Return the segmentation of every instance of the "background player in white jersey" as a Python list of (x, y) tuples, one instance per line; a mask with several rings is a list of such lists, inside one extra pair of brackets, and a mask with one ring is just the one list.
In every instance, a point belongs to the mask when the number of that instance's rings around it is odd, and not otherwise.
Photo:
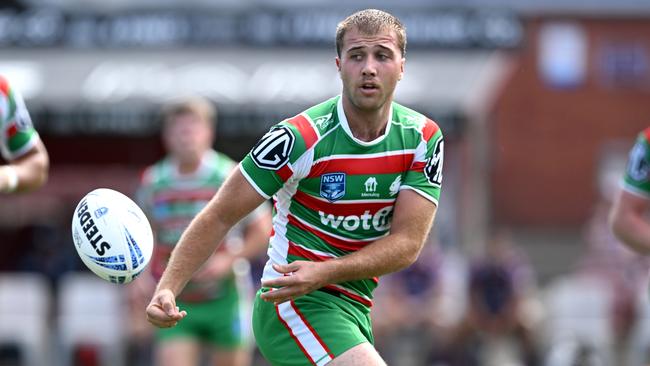
[(0, 192), (5, 193), (28, 191), (41, 187), (47, 180), (49, 164), (49, 159), (46, 149), (33, 126), (27, 109), (19, 92), (9, 84), (7, 79), (0, 75), (0, 151), (7, 164), (0, 165)]
[(176, 306), (175, 298), (195, 270), (203, 263), (232, 225), (269, 197), (273, 197), (275, 207), (269, 257), (254, 307), (253, 324), (257, 345), (272, 365), (385, 365), (374, 347), (369, 312), (378, 276), (403, 269), (416, 261), (433, 221), (441, 188), (443, 152), (442, 133), (435, 123), (418, 113), (393, 102), (394, 91), (404, 72), (406, 37), (404, 27), (398, 19), (386, 12), (370, 9), (353, 14), (340, 23), (336, 33), (337, 56), (336, 65), (343, 83), (342, 95), (330, 99), (278, 124), (261, 139), (202, 212), (194, 219), (176, 247), (147, 310), (148, 320), (158, 327), (173, 327), (189, 314)]
[[(209, 348), (214, 365), (246, 366), (250, 364), (251, 359), (249, 310), (250, 302), (246, 295), (252, 287), (247, 260), (262, 255), (268, 243), (268, 235), (271, 229), (270, 209), (265, 204), (246, 217), (228, 233), (219, 249), (192, 278), (182, 293), (178, 294), (178, 304), (193, 314), (192, 320), (172, 329), (160, 329), (156, 331), (155, 364), (161, 366), (193, 366), (199, 364), (203, 346)], [(163, 114), (163, 141), (168, 155), (145, 170), (138, 192), (138, 201), (147, 214), (154, 230), (156, 243), (149, 272), (154, 276), (144, 276), (135, 282), (141, 293), (149, 290), (138, 305), (137, 298), (133, 299), (141, 321), (141, 312), (155, 285), (154, 280), (160, 279), (170, 254), (184, 230), (193, 218), (209, 201), (236, 165), (232, 159), (212, 149), (215, 128), (216, 110), (210, 102), (202, 98), (188, 98), (166, 105)], [(233, 271), (233, 266), (238, 266), (239, 271)]]

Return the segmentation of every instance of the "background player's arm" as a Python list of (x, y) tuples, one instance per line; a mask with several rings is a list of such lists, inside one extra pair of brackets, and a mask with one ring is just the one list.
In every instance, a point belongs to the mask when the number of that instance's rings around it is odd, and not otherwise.
[(630, 248), (641, 254), (650, 254), (650, 224), (645, 216), (650, 208), (650, 200), (646, 198), (636, 195), (621, 189), (613, 205), (610, 216), (610, 221), (611, 227), (615, 235), (625, 244)]
[(257, 209), (249, 216), (255, 216), (252, 218), (246, 218), (243, 220), (246, 224), (244, 228), (243, 241), (240, 245), (228, 247), (226, 251), (219, 251), (213, 254), (209, 260), (195, 273), (193, 280), (200, 281), (212, 281), (230, 273), (236, 261), (241, 259), (250, 260), (256, 258), (266, 251), (268, 247), (268, 241), (271, 228), (271, 214), (266, 204)]
[(296, 261), (286, 265), (273, 265), (277, 272), (292, 274), (263, 282), (264, 287), (282, 287), (278, 290), (266, 292), (262, 295), (263, 299), (279, 303), (308, 293), (329, 284), (375, 277), (400, 270), (412, 264), (417, 258), (424, 244), (435, 215), (436, 207), (433, 203), (412, 190), (402, 190), (396, 200), (393, 218), (389, 235), (370, 244), (360, 250), (340, 258), (323, 262)]
[(151, 323), (160, 327), (167, 327), (172, 326), (185, 316), (185, 312), (179, 312), (175, 305), (175, 297), (183, 288), (192, 275), (215, 250), (231, 227), (266, 200), (250, 185), (237, 168), (230, 176), (204, 209), (194, 218), (175, 247), (169, 262), (159, 282), (155, 293), (147, 309), (148, 318)]
[[(40, 138), (33, 147), (25, 154), (11, 161), (9, 164), (0, 166), (0, 192), (13, 191), (24, 192), (36, 189), (44, 185), (47, 180), (49, 164), (49, 157), (46, 149)], [(12, 179), (17, 179), (17, 184), (15, 189), (11, 190), (10, 184)], [(11, 177), (14, 173), (16, 177)]]

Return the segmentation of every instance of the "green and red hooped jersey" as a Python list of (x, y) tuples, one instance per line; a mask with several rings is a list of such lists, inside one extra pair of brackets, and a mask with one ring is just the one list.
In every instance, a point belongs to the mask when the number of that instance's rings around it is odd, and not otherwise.
[(630, 192), (650, 199), (650, 126), (638, 135), (637, 139), (635, 144), (629, 153), (628, 161), (626, 171), (623, 180), (623, 188)]
[[(411, 189), (437, 205), (441, 188), (444, 145), (441, 131), (435, 122), (416, 112), (396, 103), (392, 104), (390, 116), (384, 135), (370, 142), (359, 141), (352, 134), (343, 110), (341, 97), (337, 96), (276, 125), (262, 137), (240, 164), (240, 170), (253, 187), (265, 198), (273, 197), (274, 205), (273, 230), (268, 251), (269, 259), (263, 273), (263, 280), (281, 276), (272, 268), (271, 263), (285, 264), (297, 260), (323, 261), (351, 253), (389, 234), (394, 204), (400, 190)], [(372, 307), (372, 293), (378, 282), (377, 278), (327, 285), (328, 289), (340, 292), (348, 298)]]
[[(137, 195), (137, 201), (146, 213), (152, 225), (156, 242), (150, 266), (152, 275), (158, 280), (162, 275), (174, 247), (191, 221), (210, 200), (224, 181), (236, 166), (235, 162), (225, 155), (209, 149), (204, 155), (200, 165), (195, 173), (181, 175), (178, 171), (177, 163), (168, 157), (147, 168), (143, 173)], [(190, 302), (203, 301), (218, 297), (222, 289), (223, 283), (195, 283), (191, 280), (180, 295), (178, 299)], [(231, 239), (239, 233), (239, 225), (228, 234)], [(220, 249), (226, 247), (222, 245)]]
[(7, 80), (0, 74), (0, 152), (5, 160), (12, 161), (28, 152), (37, 142), (39, 137), (33, 125), (27, 109), (21, 96), (16, 89), (12, 88)]

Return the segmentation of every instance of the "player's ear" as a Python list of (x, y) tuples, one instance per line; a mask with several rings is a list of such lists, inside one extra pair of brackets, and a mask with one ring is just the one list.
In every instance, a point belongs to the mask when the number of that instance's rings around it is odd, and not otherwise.
[(340, 73), (341, 69), (341, 64), (340, 66), (341, 61), (339, 57), (337, 57), (336, 56), (335, 61), (337, 68), (337, 69)]

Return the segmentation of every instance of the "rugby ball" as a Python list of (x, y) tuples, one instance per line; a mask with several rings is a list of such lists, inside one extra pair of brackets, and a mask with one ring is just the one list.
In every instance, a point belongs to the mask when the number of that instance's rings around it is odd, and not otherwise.
[(104, 188), (98, 188), (85, 195), (77, 205), (72, 218), (72, 237), (78, 254), (85, 265), (94, 273), (101, 278), (108, 281), (121, 284), (130, 282), (140, 274), (146, 267), (151, 259), (153, 248), (153, 234), (149, 222), (140, 207), (127, 196), (115, 190)]

